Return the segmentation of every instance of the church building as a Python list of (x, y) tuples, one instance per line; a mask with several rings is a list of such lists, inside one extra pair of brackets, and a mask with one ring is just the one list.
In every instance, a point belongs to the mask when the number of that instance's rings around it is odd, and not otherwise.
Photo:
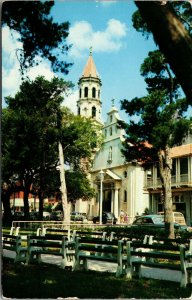
[(118, 110), (115, 106), (114, 100), (112, 100), (110, 111), (107, 114), (107, 120), (103, 125), (101, 118), (102, 107), (101, 94), (101, 88), (102, 84), (95, 65), (91, 50), (88, 60), (78, 83), (79, 87), (79, 98), (77, 102), (77, 108), (78, 114), (86, 117), (90, 117), (101, 125), (104, 140), (100, 149), (96, 153), (93, 161), (93, 165), (90, 174), (90, 178), (92, 185), (96, 192), (96, 197), (89, 202), (81, 201), (82, 200), (77, 201), (75, 209), (78, 211), (85, 212), (90, 217), (99, 215), (100, 200), (102, 199), (102, 210), (104, 211), (113, 212), (118, 219), (122, 209), (127, 214), (130, 221), (132, 221), (136, 214), (142, 214), (149, 205), (149, 201), (148, 192), (143, 189), (145, 176), (143, 168), (135, 161), (127, 163), (121, 151), (124, 131), (117, 126), (117, 123), (120, 118)]

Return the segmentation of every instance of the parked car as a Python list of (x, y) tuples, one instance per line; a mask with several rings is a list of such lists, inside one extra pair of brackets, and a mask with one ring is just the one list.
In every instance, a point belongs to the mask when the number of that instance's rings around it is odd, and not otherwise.
[(50, 216), (50, 220), (55, 221), (59, 221), (63, 220), (63, 212), (61, 211), (53, 211)]
[[(142, 228), (146, 227), (153, 228), (157, 228), (161, 229), (165, 228), (164, 217), (163, 215), (159, 214), (156, 214), (152, 215), (145, 215), (137, 217), (137, 219), (132, 223), (131, 227), (142, 227)], [(181, 225), (177, 223), (174, 223), (175, 230), (176, 229), (187, 230), (187, 226), (185, 225)]]
[[(116, 224), (117, 220), (117, 219), (113, 213), (111, 212), (103, 212), (102, 215), (102, 223), (105, 224), (109, 223), (114, 224)], [(93, 217), (93, 223), (95, 224), (100, 221), (100, 216), (95, 216), (97, 217)]]
[[(174, 222), (184, 226), (186, 226), (186, 223), (184, 215), (180, 212), (173, 212), (173, 214)], [(158, 214), (164, 216), (164, 212), (158, 212)]]
[(87, 218), (86, 214), (78, 212), (75, 212), (75, 211), (71, 213), (71, 221), (82, 221), (87, 220)]

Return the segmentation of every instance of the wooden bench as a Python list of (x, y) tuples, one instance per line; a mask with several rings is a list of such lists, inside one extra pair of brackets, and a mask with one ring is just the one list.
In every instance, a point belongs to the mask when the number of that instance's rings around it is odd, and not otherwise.
[(27, 239), (27, 252), (26, 263), (28, 264), (34, 262), (41, 263), (42, 261), (42, 254), (58, 256), (61, 256), (62, 260), (61, 261), (61, 266), (65, 267), (64, 266), (64, 262), (65, 256), (64, 258), (65, 246), (65, 237), (63, 236), (55, 235), (43, 236), (29, 235)]
[(116, 275), (118, 277), (123, 274), (123, 264), (125, 264), (125, 260), (123, 260), (123, 246), (124, 242), (122, 240), (108, 241), (107, 240), (103, 241), (102, 239), (96, 238), (81, 238), (77, 237), (76, 239), (75, 246), (75, 263), (73, 269), (74, 271), (82, 268), (85, 270), (89, 269), (88, 268), (88, 260), (100, 261), (105, 262), (111, 263), (115, 263), (117, 264)]
[(12, 226), (10, 230), (10, 234), (15, 235), (15, 236), (20, 235), (22, 240), (27, 240), (27, 235), (32, 234), (32, 235), (35, 234), (38, 236), (39, 236), (42, 230), (42, 228), (38, 228), (35, 230), (33, 230), (29, 228), (22, 228), (22, 230), (26, 233), (22, 233), (21, 231), (21, 228), (19, 227), (14, 227)]
[(65, 268), (72, 268), (73, 265), (75, 260), (75, 242), (73, 238), (69, 235), (68, 236), (70, 237), (65, 236), (62, 234), (58, 234), (54, 235), (50, 234), (45, 234), (45, 238), (49, 240), (53, 239), (56, 240), (62, 240), (64, 236), (63, 254), (62, 267)]
[(8, 234), (13, 235), (17, 235), (15, 236), (19, 235), (19, 231), (20, 227), (14, 227), (12, 226), (10, 230), (10, 233)]
[(35, 262), (40, 263), (42, 262), (42, 255), (46, 255), (61, 256), (61, 267), (64, 268), (70, 268), (74, 265), (75, 257), (75, 245), (74, 241), (68, 240), (69, 239), (65, 236), (61, 234), (54, 235), (50, 234), (46, 234), (45, 236), (28, 236), (27, 247), (27, 255), (26, 262), (27, 264)]
[(78, 230), (74, 230), (73, 233), (73, 238), (75, 239), (77, 237), (85, 237), (89, 239), (90, 238), (98, 238), (104, 240), (105, 240), (107, 236), (106, 232), (98, 231), (86, 231)]
[(52, 228), (43, 227), (43, 229), (41, 235), (50, 234), (61, 234), (67, 236), (68, 236), (70, 230), (66, 229)]
[(153, 243), (165, 244), (170, 243), (178, 245), (185, 245), (187, 247), (191, 247), (192, 249), (192, 237), (190, 238), (183, 238), (179, 237), (174, 239), (170, 239), (161, 237), (155, 237), (151, 235), (152, 236), (149, 236), (151, 240), (152, 244)]
[(26, 260), (27, 247), (23, 247), (22, 244), (21, 236), (16, 235), (18, 236), (7, 234), (3, 234), (2, 239), (2, 244), (3, 256), (6, 256), (4, 252), (4, 250), (8, 250), (12, 252), (14, 252), (15, 255), (14, 260), (15, 264), (17, 262), (25, 262)]
[(191, 280), (192, 263), (191, 261), (192, 255), (189, 248), (183, 245), (171, 244), (172, 243), (166, 244), (161, 244), (157, 243), (149, 244), (145, 244), (137, 242), (132, 242), (128, 241), (126, 242), (127, 254), (127, 259), (126, 274), (129, 279), (131, 279), (133, 275), (139, 276), (140, 279), (142, 277), (141, 272), (141, 266), (144, 266), (152, 268), (158, 268), (163, 269), (176, 270), (181, 272), (181, 276), (180, 287), (186, 287), (187, 283), (192, 281)]
[[(73, 230), (67, 229), (66, 229), (48, 228), (44, 227), (41, 235), (52, 234), (61, 234), (67, 237), (69, 241), (70, 240), (75, 240), (76, 237), (84, 237), (93, 238), (93, 237), (102, 238), (104, 241), (107, 237), (106, 232), (98, 231)], [(111, 234), (109, 238), (110, 239), (112, 234)]]

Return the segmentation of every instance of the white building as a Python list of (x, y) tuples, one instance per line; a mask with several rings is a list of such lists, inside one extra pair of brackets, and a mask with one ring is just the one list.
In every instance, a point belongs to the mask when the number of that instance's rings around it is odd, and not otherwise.
[(79, 98), (77, 102), (78, 114), (84, 116), (91, 117), (96, 121), (102, 125), (102, 131), (105, 138), (100, 150), (96, 154), (94, 159), (90, 177), (92, 184), (96, 191), (96, 198), (89, 202), (78, 201), (75, 208), (77, 211), (86, 212), (90, 216), (94, 216), (99, 215), (99, 206), (101, 194), (100, 188), (101, 184), (100, 175), (100, 171), (103, 170), (104, 176), (102, 183), (103, 187), (102, 186), (103, 211), (109, 211), (113, 212), (118, 219), (121, 209), (128, 214), (130, 221), (134, 218), (136, 214), (142, 214), (145, 209), (149, 207), (149, 201), (148, 192), (143, 190), (145, 176), (143, 168), (135, 162), (130, 163), (126, 163), (124, 157), (121, 152), (124, 131), (118, 128), (117, 123), (120, 118), (118, 110), (114, 105), (114, 100), (112, 100), (112, 105), (110, 110), (107, 115), (107, 119), (103, 126), (101, 119), (101, 115), (102, 103), (100, 98), (101, 96), (101, 82), (91, 52), (90, 54), (82, 75), (79, 80)]
[[(192, 130), (190, 130), (187, 137), (184, 140), (182, 145), (171, 148), (172, 166), (172, 171), (171, 184), (172, 192), (173, 210), (178, 211), (184, 214), (187, 223), (190, 227), (192, 224)], [(148, 190), (150, 199), (150, 209), (155, 213), (163, 210), (162, 183), (161, 185), (160, 175), (156, 164), (154, 163), (150, 171), (146, 172), (145, 189)]]

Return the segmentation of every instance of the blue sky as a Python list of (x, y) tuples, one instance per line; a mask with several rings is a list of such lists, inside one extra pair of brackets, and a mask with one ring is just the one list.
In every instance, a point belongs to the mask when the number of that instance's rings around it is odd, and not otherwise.
[[(155, 45), (152, 38), (146, 39), (132, 27), (131, 17), (136, 8), (134, 2), (129, 0), (119, 1), (61, 1), (57, 0), (52, 10), (54, 21), (59, 22), (69, 21), (70, 25), (69, 36), (67, 41), (72, 47), (67, 57), (68, 62), (72, 62), (73, 64), (68, 75), (58, 74), (66, 80), (72, 81), (75, 85), (73, 93), (69, 98), (64, 101), (64, 105), (70, 106), (76, 113), (76, 101), (78, 97), (78, 89), (77, 84), (78, 80), (81, 75), (89, 55), (89, 47), (93, 46), (93, 57), (102, 82), (102, 90), (101, 94), (102, 104), (102, 115), (104, 122), (111, 105), (111, 101), (114, 97), (116, 107), (120, 108), (119, 101), (125, 98), (130, 100), (135, 97), (145, 95), (146, 91), (146, 86), (143, 78), (140, 74), (140, 66), (149, 51), (156, 49)], [(18, 70), (18, 64), (15, 54), (15, 49), (23, 46), (16, 41), (17, 33), (10, 34), (9, 28), (5, 27), (2, 31), (3, 85), (3, 96), (14, 95), (17, 91), (21, 82)], [(38, 75), (44, 75), (48, 80), (54, 75), (47, 61), (44, 61), (37, 67), (32, 68), (29, 72), (29, 76), (32, 80)], [(127, 116), (120, 110), (120, 114), (124, 120)]]

